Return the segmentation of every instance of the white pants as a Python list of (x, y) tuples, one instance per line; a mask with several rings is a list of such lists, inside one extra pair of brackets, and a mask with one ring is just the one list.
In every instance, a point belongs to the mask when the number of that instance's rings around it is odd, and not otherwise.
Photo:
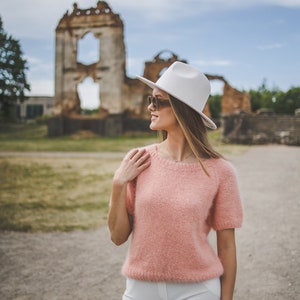
[(219, 300), (221, 291), (220, 283), (220, 279), (216, 278), (209, 280), (201, 282), (182, 283), (164, 282), (155, 282), (141, 281), (129, 278), (127, 278), (126, 285), (126, 289), (124, 294), (122, 300)]

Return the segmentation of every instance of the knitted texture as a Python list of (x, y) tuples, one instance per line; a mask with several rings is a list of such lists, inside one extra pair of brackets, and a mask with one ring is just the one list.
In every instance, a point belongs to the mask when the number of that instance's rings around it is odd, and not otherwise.
[(151, 155), (151, 165), (132, 182), (127, 185), (127, 210), (133, 217), (134, 222), (130, 246), (122, 271), (125, 276), (138, 280), (190, 282), (206, 280), (223, 275), (223, 268), (221, 262), (206, 238), (211, 228), (218, 230), (241, 227), (242, 221), (242, 208), (235, 170), (229, 162), (223, 159), (206, 159), (204, 164), (210, 176), (206, 175), (199, 163), (178, 163), (162, 157), (158, 154), (156, 145), (152, 145), (145, 148)]

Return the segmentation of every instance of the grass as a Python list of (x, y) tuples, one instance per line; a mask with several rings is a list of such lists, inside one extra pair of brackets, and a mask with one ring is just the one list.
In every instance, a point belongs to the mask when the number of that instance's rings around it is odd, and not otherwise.
[[(112, 176), (122, 158), (62, 157), (41, 157), (37, 156), (29, 157), (22, 156), (22, 152), (31, 151), (45, 151), (49, 152), (62, 151), (101, 152), (125, 152), (134, 147), (150, 144), (158, 140), (154, 134), (127, 135), (119, 138), (103, 138), (84, 132), (69, 137), (53, 138), (47, 138), (45, 125), (30, 124), (26, 125), (19, 124), (7, 126), (0, 129), (0, 152), (20, 152), (20, 155), (12, 157), (8, 154), (0, 157), (0, 230), (9, 230), (29, 232), (70, 231), (70, 230), (95, 228), (106, 223)], [(212, 142), (219, 151), (226, 155), (239, 155), (247, 151), (248, 147), (239, 145), (225, 145), (221, 143), (219, 131), (209, 133)]]
[(124, 152), (138, 145), (142, 146), (156, 141), (156, 136), (154, 133), (132, 134), (128, 134), (117, 138), (105, 137), (100, 137), (88, 132), (83, 131), (71, 136), (52, 138), (47, 137), (47, 125), (29, 124), (14, 124), (0, 129), (0, 151), (5, 152), (13, 151), (16, 152), (21, 152), (25, 151), (30, 152), (57, 152), (55, 151), (64, 152)]
[(106, 221), (106, 217), (108, 210), (108, 203), (112, 176), (119, 163), (119, 159), (71, 158), (55, 158), (55, 162), (50, 158), (29, 158), (13, 157), (13, 158), (0, 158), (0, 230), (31, 231), (67, 231), (77, 229), (86, 229), (100, 226)]

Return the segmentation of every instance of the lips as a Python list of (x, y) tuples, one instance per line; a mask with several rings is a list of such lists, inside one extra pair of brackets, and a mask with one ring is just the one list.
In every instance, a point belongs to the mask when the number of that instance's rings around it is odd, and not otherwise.
[(158, 115), (152, 114), (151, 115), (151, 121), (152, 121), (158, 118)]

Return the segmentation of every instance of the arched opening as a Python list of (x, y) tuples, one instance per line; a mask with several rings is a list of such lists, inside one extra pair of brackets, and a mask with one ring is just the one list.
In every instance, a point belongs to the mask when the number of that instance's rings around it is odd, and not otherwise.
[(211, 88), (211, 95), (217, 95), (215, 94), (222, 95), (223, 95), (224, 86), (224, 82), (221, 80), (210, 80)]
[(100, 59), (100, 50), (99, 52), (100, 46), (100, 40), (95, 38), (95, 36), (90, 32), (86, 34), (85, 34), (82, 39), (78, 40), (77, 51), (77, 61), (83, 64), (88, 65), (99, 61)]
[(84, 114), (90, 114), (97, 113), (98, 110), (100, 105), (100, 97), (99, 99), (100, 91), (99, 84), (94, 82), (92, 78), (88, 77), (82, 82), (82, 83), (78, 84), (77, 89), (81, 104), (81, 109)]
[(158, 78), (160, 78), (168, 68), (167, 67), (163, 68), (160, 72), (159, 71)]

